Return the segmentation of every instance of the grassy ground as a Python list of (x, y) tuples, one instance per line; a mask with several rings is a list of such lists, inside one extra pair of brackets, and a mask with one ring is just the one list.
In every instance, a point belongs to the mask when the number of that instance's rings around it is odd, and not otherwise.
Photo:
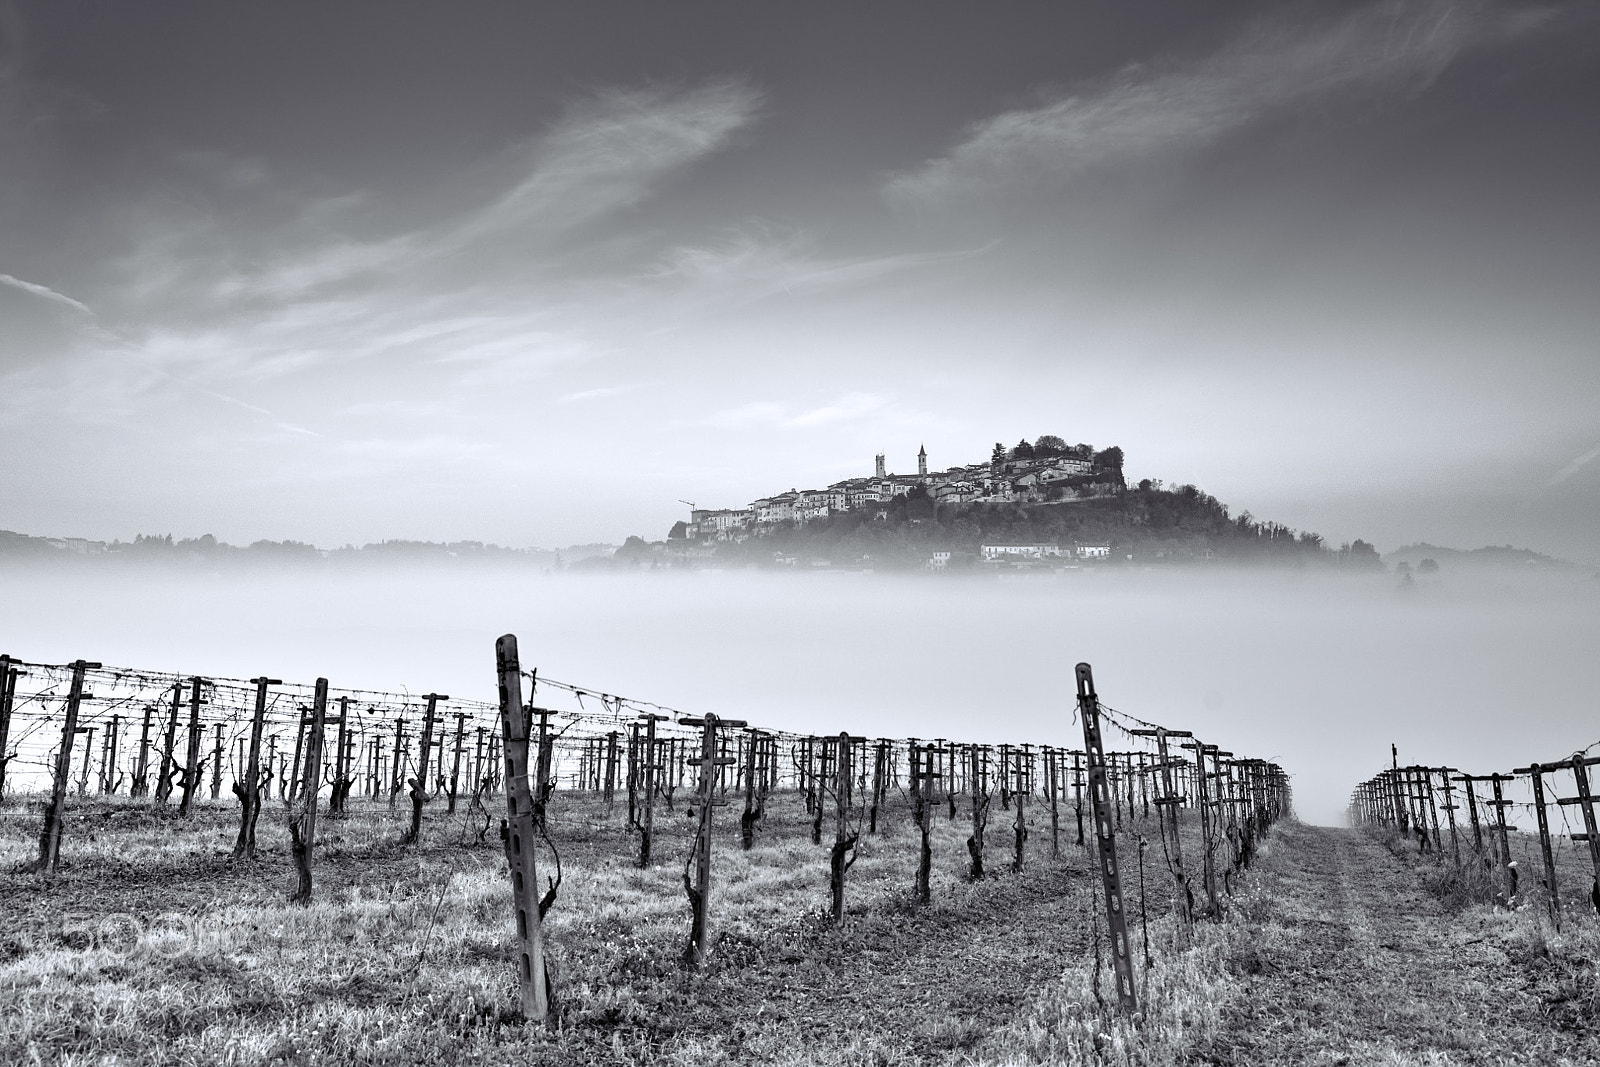
[[(682, 809), (660, 815), (655, 866), (639, 870), (622, 810), (576, 794), (557, 794), (550, 820), (564, 878), (546, 926), (559, 1004), (554, 1027), (528, 1027), (516, 1010), (508, 881), (495, 834), (478, 846), (464, 821), (431, 811), (419, 846), (399, 844), (407, 813), (362, 803), (346, 818), (322, 823), (313, 904), (295, 907), (281, 808), (262, 813), (262, 854), (253, 864), (228, 861), (236, 814), (226, 803), (203, 803), (191, 819), (136, 804), (76, 801), (57, 877), (30, 873), (39, 815), (17, 800), (0, 809), (0, 1062), (93, 1064), (552, 1063), (780, 1064), (1581, 1063), (1600, 1061), (1595, 964), (1600, 922), (1575, 906), (1558, 933), (1539, 907), (1477, 903), (1449, 889), (1449, 867), (1404, 842), (1286, 823), (1274, 829), (1252, 874), (1234, 881), (1225, 922), (1179, 926), (1153, 823), (1128, 821), (1120, 840), (1143, 1012), (1131, 1021), (1114, 1010), (1095, 870), (1065, 809), (1059, 856), (1051, 856), (1049, 825), (1033, 824), (1023, 872), (1010, 871), (1009, 813), (993, 805), (985, 880), (965, 879), (967, 820), (935, 819), (933, 902), (912, 901), (917, 837), (903, 805), (887, 813), (850, 873), (845, 927), (828, 922), (827, 847), (812, 845), (800, 798), (776, 796), (752, 852), (740, 851), (730, 810), (714, 853), (713, 958), (700, 972), (681, 966), (689, 922), (681, 878), (690, 827)], [(1143, 865), (1148, 901), (1139, 892), (1138, 832), (1153, 841)], [(1193, 827), (1186, 827), (1186, 856), (1198, 856)], [(1150, 966), (1144, 965), (1144, 914), (1148, 915)]]
[(1450, 1065), (1457, 1064), (1590, 1064), (1600, 1061), (1600, 988), (1593, 973), (1600, 932), (1592, 909), (1569, 915), (1562, 933), (1553, 930), (1541, 906), (1493, 904), (1494, 885), (1484, 887), (1486, 903), (1468, 900), (1443, 873), (1452, 863), (1416, 853), (1408, 841), (1289, 824), (1276, 829), (1272, 856), (1234, 905), (1238, 926), (1228, 963), (1245, 984), (1242, 994), (1231, 999), (1212, 1038), (1193, 1051), (1194, 1060), (1217, 1063)]
[[(463, 821), (430, 814), (420, 846), (399, 845), (406, 812), (359, 804), (349, 817), (321, 824), (313, 904), (286, 904), (292, 884), (281, 811), (264, 810), (257, 862), (229, 862), (236, 815), (225, 803), (202, 804), (191, 819), (141, 805), (76, 802), (59, 874), (48, 880), (29, 871), (39, 816), (12, 801), (0, 820), (0, 973), (0, 1061), (91, 1063), (413, 1063), (425, 1058), (457, 1063), (752, 1063), (1086, 1062), (1142, 1039), (1098, 999), (1095, 977), (1098, 878), (1065, 810), (1059, 857), (1051, 857), (1049, 824), (1033, 826), (1022, 873), (1011, 871), (1010, 813), (993, 804), (985, 880), (966, 879), (967, 817), (935, 819), (933, 901), (922, 907), (911, 899), (917, 837), (903, 804), (886, 813), (849, 874), (847, 923), (836, 930), (828, 919), (827, 847), (812, 845), (800, 797), (776, 796), (752, 852), (740, 851), (731, 815), (714, 851), (713, 958), (700, 972), (680, 965), (689, 925), (681, 878), (690, 825), (682, 810), (658, 815), (657, 866), (638, 870), (621, 803), (611, 813), (595, 798), (558, 793), (550, 819), (564, 877), (546, 928), (559, 1003), (556, 1027), (526, 1027), (516, 1011), (508, 881), (495, 834), (478, 847)], [(1152, 958), (1161, 962), (1142, 981), (1174, 1032), (1158, 1043), (1165, 1061), (1216, 1010), (1183, 969), (1214, 946), (1179, 951), (1170, 918), (1171, 884), (1153, 852), (1146, 863)], [(1142, 951), (1137, 833), (1155, 826), (1128, 820), (1125, 855), (1136, 948)]]

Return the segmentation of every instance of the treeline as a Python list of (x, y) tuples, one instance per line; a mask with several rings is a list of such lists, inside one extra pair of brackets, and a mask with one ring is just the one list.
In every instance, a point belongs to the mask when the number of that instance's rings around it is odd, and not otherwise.
[(127, 563), (216, 566), (290, 565), (303, 566), (438, 563), (458, 562), (517, 563), (547, 567), (559, 560), (559, 554), (550, 550), (510, 548), (476, 541), (440, 542), (392, 540), (327, 550), (295, 540), (258, 540), (244, 546), (233, 545), (206, 534), (196, 538), (175, 539), (172, 534), (138, 535), (131, 541), (94, 542), (83, 539), (51, 539), (0, 530), (0, 560), (45, 563), (77, 563), (88, 566)]
[(1148, 479), (1128, 490), (1087, 499), (1039, 503), (972, 503), (940, 505), (918, 490), (873, 512), (846, 512), (801, 525), (780, 525), (769, 534), (715, 547), (718, 560), (761, 561), (780, 553), (806, 560), (827, 560), (838, 566), (869, 560), (875, 565), (919, 565), (935, 551), (952, 551), (952, 565), (960, 566), (962, 557), (975, 564), (982, 544), (1056, 543), (1068, 549), (1075, 544), (1109, 545), (1114, 560), (1139, 562), (1209, 560), (1298, 565), (1315, 564), (1377, 571), (1384, 567), (1374, 547), (1361, 540), (1332, 549), (1318, 534), (1255, 519), (1248, 511), (1232, 517), (1226, 505), (1190, 484), (1170, 489)]

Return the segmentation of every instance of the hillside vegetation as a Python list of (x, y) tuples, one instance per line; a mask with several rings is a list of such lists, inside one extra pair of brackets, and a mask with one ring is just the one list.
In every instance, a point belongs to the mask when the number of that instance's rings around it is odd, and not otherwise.
[[(1260, 520), (1246, 512), (1234, 516), (1223, 502), (1191, 485), (1168, 488), (1147, 480), (1130, 489), (1087, 499), (1040, 503), (970, 503), (938, 505), (925, 493), (913, 492), (876, 510), (846, 512), (803, 524), (784, 523), (763, 535), (715, 544), (713, 557), (721, 561), (765, 562), (777, 553), (842, 565), (868, 557), (879, 566), (919, 566), (933, 551), (952, 551), (960, 561), (975, 562), (982, 544), (1056, 543), (1069, 548), (1075, 543), (1111, 546), (1113, 559), (1172, 562), (1198, 560), (1382, 569), (1376, 550), (1363, 541), (1331, 549), (1319, 535)], [(650, 547), (638, 540), (618, 553), (620, 558), (649, 559)], [(670, 551), (670, 542), (656, 547), (654, 554)]]

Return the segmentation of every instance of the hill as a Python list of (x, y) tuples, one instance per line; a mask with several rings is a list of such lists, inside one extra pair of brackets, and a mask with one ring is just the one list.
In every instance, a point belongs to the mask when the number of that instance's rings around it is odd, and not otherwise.
[(690, 539), (677, 526), (667, 540), (651, 547), (635, 537), (617, 553), (620, 562), (645, 563), (652, 557), (684, 557), (726, 563), (769, 563), (775, 560), (802, 565), (897, 567), (923, 566), (937, 553), (948, 552), (952, 569), (977, 564), (983, 545), (1057, 544), (1070, 553), (1074, 546), (1096, 546), (1107, 562), (1168, 563), (1216, 561), (1249, 564), (1321, 565), (1380, 571), (1383, 565), (1375, 549), (1363, 540), (1331, 549), (1318, 534), (1255, 518), (1248, 512), (1233, 516), (1229, 507), (1191, 484), (1168, 488), (1147, 479), (1134, 487), (1077, 499), (1037, 502), (982, 502), (938, 503), (921, 486), (876, 508), (852, 510), (804, 522), (776, 522), (743, 537)]
[(1583, 569), (1580, 565), (1528, 549), (1509, 546), (1488, 546), (1467, 550), (1456, 549), (1421, 542), (1402, 547), (1384, 555), (1383, 560), (1391, 566), (1404, 564), (1414, 569), (1429, 570), (1423, 565), (1430, 560), (1439, 568), (1465, 567), (1472, 568), (1507, 568), (1553, 570)]

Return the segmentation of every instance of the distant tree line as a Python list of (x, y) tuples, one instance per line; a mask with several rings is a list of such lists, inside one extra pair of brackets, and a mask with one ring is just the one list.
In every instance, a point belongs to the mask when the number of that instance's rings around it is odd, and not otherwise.
[(404, 563), (423, 563), (433, 561), (525, 561), (548, 565), (556, 554), (545, 550), (509, 548), (477, 541), (439, 542), (388, 540), (356, 546), (352, 544), (326, 551), (296, 540), (257, 540), (246, 546), (235, 546), (208, 534), (199, 537), (175, 539), (172, 534), (138, 534), (132, 541), (86, 542), (79, 539), (64, 541), (65, 549), (51, 539), (0, 530), (0, 560), (82, 562), (89, 564), (128, 562), (181, 565), (282, 565)]

